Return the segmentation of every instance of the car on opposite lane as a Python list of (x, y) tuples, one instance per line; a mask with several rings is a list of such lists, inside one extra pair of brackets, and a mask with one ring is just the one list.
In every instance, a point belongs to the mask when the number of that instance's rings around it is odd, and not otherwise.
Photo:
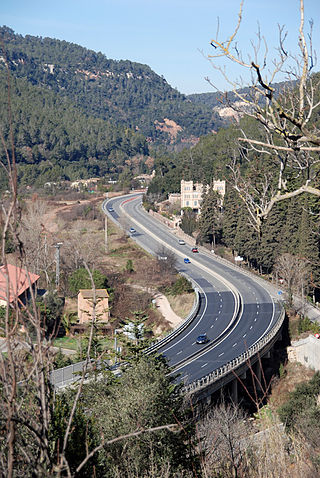
[(199, 251), (197, 247), (193, 247), (192, 250), (193, 253), (199, 253)]

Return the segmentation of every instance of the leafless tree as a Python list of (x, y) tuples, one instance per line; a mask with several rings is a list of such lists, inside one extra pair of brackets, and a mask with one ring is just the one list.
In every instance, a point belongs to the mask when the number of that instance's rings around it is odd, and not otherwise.
[(242, 410), (234, 404), (228, 404), (223, 403), (207, 413), (203, 421), (200, 422), (198, 429), (201, 441), (201, 445), (204, 457), (203, 464), (203, 468), (204, 476), (216, 476), (233, 477), (246, 476), (243, 474), (244, 458), (242, 440), (248, 433), (248, 425), (245, 420), (245, 416)]
[(39, 274), (44, 274), (47, 287), (50, 285), (50, 272), (52, 272), (55, 261), (53, 244), (55, 240), (54, 236), (50, 232), (46, 230), (44, 223), (44, 217), (47, 211), (47, 206), (45, 201), (35, 198), (27, 203), (26, 208), (21, 217), (19, 235), (21, 240), (24, 245), (25, 253), (25, 259), (29, 270)]
[(172, 274), (176, 272), (177, 259), (176, 258), (175, 254), (164, 246), (160, 246), (157, 251), (156, 254), (157, 259), (159, 268), (162, 273)]
[(283, 282), (283, 286), (287, 293), (288, 299), (288, 303), (291, 307), (293, 300), (293, 294), (302, 295), (305, 288), (308, 282), (308, 277), (310, 273), (310, 266), (307, 260), (303, 258), (289, 254), (290, 253), (285, 253), (280, 256), (277, 260), (274, 267), (274, 271), (277, 275), (279, 279)]
[[(259, 126), (260, 136), (255, 138), (247, 135), (244, 129), (238, 139), (241, 159), (254, 167), (252, 158), (261, 157), (258, 167), (262, 168), (260, 176), (254, 180), (249, 176), (244, 177), (240, 170), (238, 161), (239, 153), (230, 166), (233, 176), (233, 185), (248, 208), (254, 226), (259, 232), (263, 220), (270, 212), (275, 203), (305, 193), (320, 196), (318, 177), (319, 171), (320, 131), (314, 120), (319, 108), (319, 75), (313, 75), (316, 59), (316, 54), (312, 42), (312, 32), (313, 22), (310, 22), (310, 34), (305, 34), (304, 0), (300, 0), (300, 23), (297, 42), (299, 51), (294, 55), (287, 51), (285, 44), (287, 33), (284, 27), (279, 27), (279, 43), (277, 57), (270, 62), (268, 45), (259, 30), (256, 42), (252, 42), (252, 52), (246, 62), (237, 41), (237, 35), (242, 23), (244, 1), (241, 0), (237, 23), (233, 31), (226, 40), (219, 39), (219, 27), (215, 38), (210, 42), (214, 49), (214, 54), (208, 56), (213, 67), (219, 70), (235, 94), (242, 113), (254, 119)], [(246, 85), (236, 79), (232, 79), (220, 65), (221, 58), (251, 72), (251, 81), (249, 93), (243, 93), (239, 88)], [(273, 85), (281, 72), (288, 82), (285, 90), (277, 96)], [(294, 185), (289, 188), (290, 174), (294, 176)], [(270, 164), (266, 168), (261, 167), (263, 162)], [(228, 103), (228, 94), (224, 98)]]

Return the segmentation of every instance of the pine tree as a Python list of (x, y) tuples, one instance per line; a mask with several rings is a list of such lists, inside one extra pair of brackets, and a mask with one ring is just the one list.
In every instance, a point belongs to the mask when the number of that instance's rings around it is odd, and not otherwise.
[(200, 242), (211, 242), (214, 247), (216, 243), (221, 241), (222, 230), (221, 195), (216, 191), (214, 191), (211, 185), (203, 195), (201, 207), (201, 215), (199, 221), (199, 232)]

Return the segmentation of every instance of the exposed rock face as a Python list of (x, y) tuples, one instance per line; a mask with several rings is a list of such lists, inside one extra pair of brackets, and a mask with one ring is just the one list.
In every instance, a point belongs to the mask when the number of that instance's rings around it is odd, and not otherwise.
[(180, 126), (172, 120), (168, 119), (169, 118), (164, 118), (164, 120), (162, 123), (156, 120), (155, 123), (156, 129), (157, 129), (166, 133), (171, 137), (171, 142), (174, 142), (179, 132), (182, 131), (182, 127)]
[(248, 112), (248, 106), (245, 102), (237, 101), (232, 104), (232, 106), (220, 107), (215, 107), (214, 110), (219, 114), (221, 118), (231, 119), (235, 119), (237, 122), (243, 117), (246, 112)]

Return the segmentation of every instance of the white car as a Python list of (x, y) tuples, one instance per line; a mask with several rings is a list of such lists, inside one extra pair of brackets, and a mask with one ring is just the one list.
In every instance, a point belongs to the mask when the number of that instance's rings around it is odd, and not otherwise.
[(181, 239), (179, 239), (178, 243), (179, 241), (179, 245), (185, 245), (185, 241)]

